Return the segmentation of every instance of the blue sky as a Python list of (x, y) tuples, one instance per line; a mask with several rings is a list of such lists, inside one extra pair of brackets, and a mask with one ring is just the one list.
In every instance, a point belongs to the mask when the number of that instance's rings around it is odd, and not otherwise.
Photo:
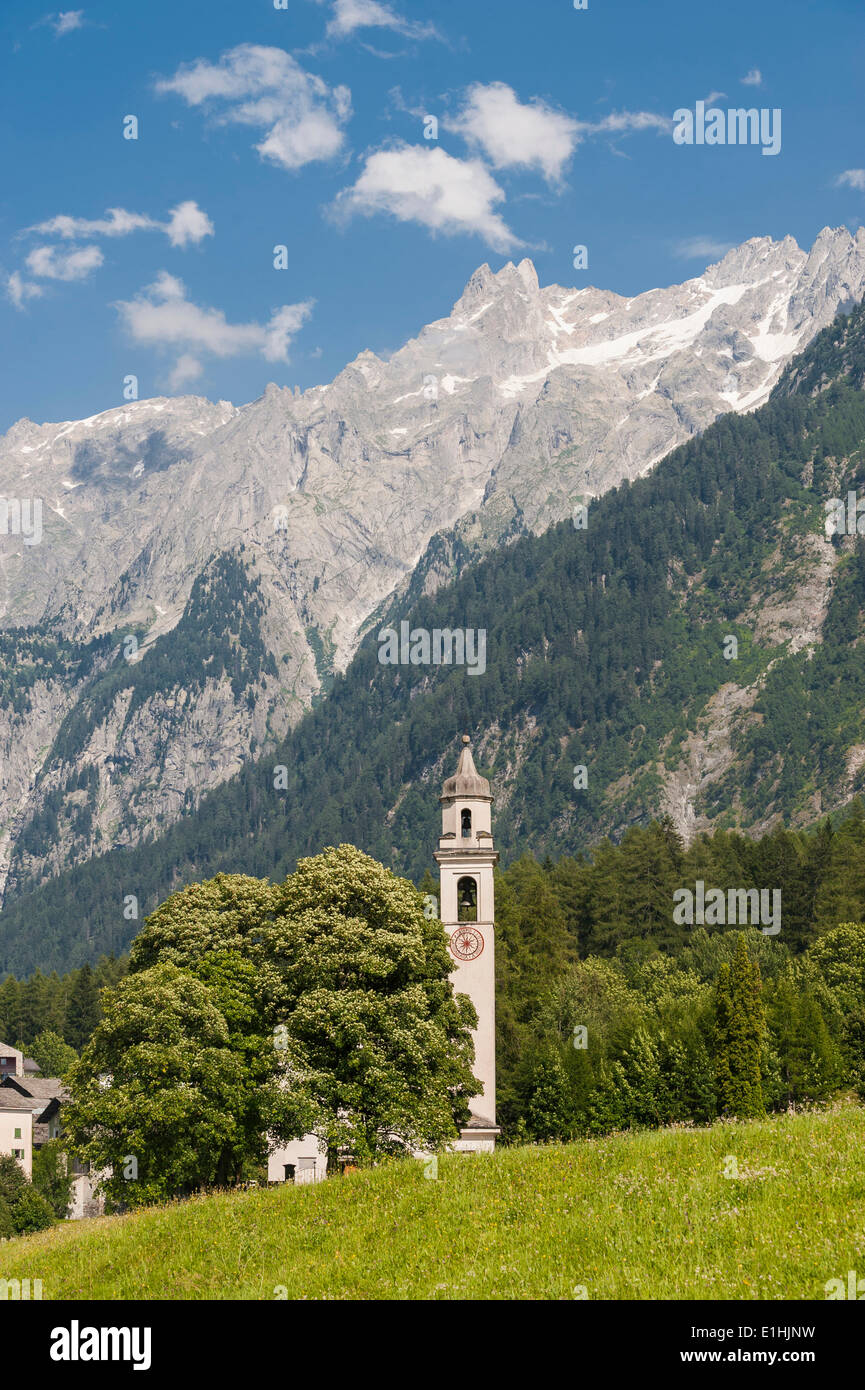
[[(4, 343), (0, 429), (25, 415), (37, 421), (79, 418), (123, 403), (123, 378), (135, 374), (141, 397), (189, 392), (242, 403), (259, 395), (268, 381), (304, 388), (330, 379), (364, 347), (385, 355), (450, 308), (477, 265), (532, 257), (542, 284), (596, 285), (627, 294), (686, 279), (748, 236), (790, 234), (807, 247), (822, 227), (865, 222), (864, 0), (592, 0), (579, 12), (570, 0), (387, 0), (215, 0), (97, 0), (80, 10), (44, 11), (30, 0), (4, 0), (0, 25), (4, 167), (0, 195), (0, 322)], [(775, 157), (754, 146), (678, 146), (672, 138), (673, 112), (704, 99), (719, 107), (781, 108), (782, 147)], [(572, 267), (577, 242), (588, 246), (588, 269)], [(424, 116), (438, 118), (437, 139), (424, 139)], [(125, 116), (138, 120), (138, 139), (123, 139)], [(287, 247), (287, 269), (273, 267), (277, 245)]]

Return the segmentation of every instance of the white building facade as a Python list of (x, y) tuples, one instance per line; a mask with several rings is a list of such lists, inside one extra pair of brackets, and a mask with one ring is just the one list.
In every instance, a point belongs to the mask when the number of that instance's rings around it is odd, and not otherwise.
[(311, 1183), (322, 1180), (326, 1175), (327, 1154), (319, 1151), (319, 1141), (315, 1135), (307, 1135), (302, 1139), (296, 1140), (273, 1151), (268, 1158), (268, 1182), (292, 1182), (300, 1184)]
[(475, 768), (468, 736), (464, 736), (456, 774), (445, 781), (440, 799), (442, 810), (442, 832), (435, 858), (440, 870), (440, 916), (455, 964), (451, 978), (456, 992), (469, 995), (478, 1014), (478, 1024), (473, 1033), (475, 1048), (474, 1074), (483, 1089), (470, 1103), (471, 1118), (452, 1148), (468, 1152), (492, 1151), (499, 1131), (496, 1125), (495, 1015), (495, 929), (494, 868), (498, 860), (491, 829), (492, 796), (489, 783)]
[(33, 1114), (24, 1099), (5, 1094), (0, 1099), (0, 1154), (12, 1155), (17, 1159), (29, 1180), (32, 1175), (33, 1137)]

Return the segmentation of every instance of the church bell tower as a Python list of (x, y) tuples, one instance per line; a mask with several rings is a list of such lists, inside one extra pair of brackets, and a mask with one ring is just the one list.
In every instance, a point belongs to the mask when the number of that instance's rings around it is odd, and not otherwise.
[(454, 962), (451, 978), (456, 992), (469, 994), (479, 1017), (474, 1033), (475, 1055), (474, 1074), (484, 1090), (470, 1101), (471, 1118), (453, 1147), (465, 1151), (492, 1151), (498, 1131), (495, 1120), (495, 943), (493, 869), (499, 857), (493, 846), (491, 827), (492, 799), (489, 782), (477, 773), (466, 734), (455, 775), (445, 780), (440, 800), (442, 807), (442, 832), (435, 858), (440, 870), (440, 914)]

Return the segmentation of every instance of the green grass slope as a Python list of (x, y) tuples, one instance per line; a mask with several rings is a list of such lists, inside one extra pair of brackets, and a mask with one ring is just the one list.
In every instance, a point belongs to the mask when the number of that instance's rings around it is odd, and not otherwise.
[[(865, 1181), (861, 1161), (865, 1136), (865, 1109), (849, 1106), (829, 1111), (693, 1130), (667, 1129), (557, 1146), (506, 1149), (491, 1156), (440, 1157), (437, 1180), (425, 1178), (422, 1163), (395, 1163), (317, 1185), (220, 1194), (129, 1215), (63, 1226), (0, 1246), (0, 1278), (42, 1278), (44, 1299), (407, 1299), (826, 1299), (825, 1282), (865, 1265)], [(740, 1177), (724, 1177), (733, 1156)]]

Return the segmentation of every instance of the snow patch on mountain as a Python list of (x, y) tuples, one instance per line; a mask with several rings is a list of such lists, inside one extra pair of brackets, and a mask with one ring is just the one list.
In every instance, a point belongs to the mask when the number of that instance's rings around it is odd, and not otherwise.
[[(147, 784), (146, 824), (181, 813), (185, 785), (195, 797), (264, 746), (309, 703), (326, 668), (344, 669), (371, 617), (410, 577), (435, 534), (455, 530), (464, 553), (476, 555), (525, 529), (537, 531), (571, 514), (575, 502), (647, 473), (668, 451), (731, 409), (748, 411), (765, 401), (790, 356), (865, 291), (865, 231), (823, 230), (808, 252), (791, 239), (752, 238), (690, 281), (627, 298), (595, 287), (540, 286), (531, 260), (477, 269), (448, 315), (429, 324), (385, 361), (367, 350), (333, 379), (303, 392), (273, 385), (245, 407), (188, 396), (128, 402), (82, 420), (41, 424), (21, 419), (0, 442), (0, 495), (47, 498), (40, 545), (7, 535), (0, 556), (0, 626), (43, 623), (74, 640), (139, 627), (145, 647), (177, 623), (196, 580), (218, 551), (233, 551), (259, 576), (268, 616), (264, 639), (277, 673), (232, 709), (230, 688), (207, 691), (193, 707), (180, 698), (136, 710), (135, 777)], [(36, 714), (9, 719), (0, 764), (17, 769), (0, 784), (0, 824), (25, 825), (64, 770), (48, 766), (55, 727), (81, 695), (58, 680), (33, 703)], [(100, 736), (103, 759), (126, 733), (119, 705)], [(111, 805), (125, 806), (129, 788), (115, 772)], [(17, 757), (18, 745), (40, 751)]]

